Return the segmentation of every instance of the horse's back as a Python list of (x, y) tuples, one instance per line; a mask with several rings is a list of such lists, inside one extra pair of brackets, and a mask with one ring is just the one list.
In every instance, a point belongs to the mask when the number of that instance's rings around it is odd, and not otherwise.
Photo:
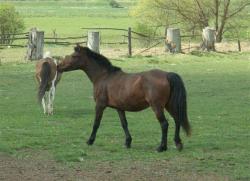
[(120, 107), (125, 110), (134, 111), (142, 110), (146, 108), (153, 102), (160, 100), (160, 104), (165, 105), (167, 100), (169, 96), (169, 84), (167, 80), (167, 73), (163, 71), (159, 70), (152, 70), (143, 72), (135, 73), (126, 73), (122, 72), (114, 74), (114, 76), (108, 79), (107, 88), (107, 94), (109, 105), (116, 107)]
[(154, 69), (143, 73), (143, 87), (145, 92), (145, 96), (146, 100), (150, 103), (151, 107), (154, 104), (160, 105), (163, 107), (165, 107), (170, 95), (170, 86), (169, 82), (167, 78), (167, 72), (158, 69)]
[(47, 64), (49, 66), (50, 72), (49, 81), (51, 81), (55, 78), (57, 71), (57, 67), (56, 63), (53, 58), (48, 57), (46, 58), (41, 59), (37, 62), (36, 67), (36, 77), (39, 78), (43, 68), (45, 67), (44, 64)]

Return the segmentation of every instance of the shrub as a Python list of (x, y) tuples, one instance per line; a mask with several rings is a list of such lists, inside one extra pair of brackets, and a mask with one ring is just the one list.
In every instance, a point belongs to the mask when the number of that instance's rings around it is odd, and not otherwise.
[(121, 8), (122, 6), (115, 0), (111, 0), (109, 4), (112, 8)]
[(14, 38), (14, 35), (9, 35), (19, 33), (24, 30), (24, 22), (23, 20), (17, 11), (16, 11), (14, 6), (9, 4), (0, 4), (0, 43), (3, 44), (10, 44), (14, 41), (8, 40), (10, 38)]
[(135, 31), (144, 35), (146, 35), (146, 37), (141, 36), (139, 40), (139, 43), (144, 46), (148, 47), (152, 43), (152, 39), (154, 39), (157, 34), (156, 33), (156, 28), (151, 27), (141, 23), (137, 23), (135, 29)]

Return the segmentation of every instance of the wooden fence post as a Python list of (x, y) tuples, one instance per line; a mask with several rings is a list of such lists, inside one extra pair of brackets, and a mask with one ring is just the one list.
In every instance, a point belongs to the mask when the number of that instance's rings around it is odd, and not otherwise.
[(42, 58), (43, 57), (44, 39), (44, 31), (39, 31), (35, 28), (32, 28), (29, 33), (28, 48), (26, 58), (29, 60), (37, 60)]
[(88, 39), (87, 44), (88, 48), (89, 48), (93, 51), (97, 53), (101, 52), (99, 51), (100, 41), (100, 35), (98, 31), (88, 31)]
[(216, 35), (216, 30), (213, 28), (207, 27), (203, 29), (202, 34), (202, 39), (203, 41), (201, 46), (202, 50), (206, 50), (205, 49), (208, 51), (215, 51), (215, 47)]
[(181, 51), (181, 44), (180, 29), (176, 28), (168, 28), (167, 30), (166, 41), (166, 45), (165, 43), (167, 50), (168, 50), (172, 53), (180, 53)]
[(238, 39), (237, 43), (238, 41), (238, 51), (241, 52), (241, 43), (239, 39)]
[(132, 43), (131, 39), (132, 41), (131, 32), (131, 27), (129, 27), (128, 30), (128, 54), (130, 58), (132, 55)]

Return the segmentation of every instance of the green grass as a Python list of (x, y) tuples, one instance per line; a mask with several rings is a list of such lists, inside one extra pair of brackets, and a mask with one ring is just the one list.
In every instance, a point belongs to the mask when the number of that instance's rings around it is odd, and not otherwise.
[[(158, 68), (179, 73), (183, 78), (187, 88), (189, 115), (193, 130), (192, 138), (187, 138), (182, 134), (185, 148), (181, 153), (177, 152), (173, 143), (174, 123), (170, 118), (169, 139), (169, 151), (159, 154), (154, 151), (160, 140), (160, 127), (150, 109), (137, 113), (127, 113), (130, 131), (133, 137), (132, 149), (128, 150), (124, 148), (124, 134), (117, 113), (111, 109), (106, 110), (94, 145), (90, 148), (85, 143), (90, 134), (94, 115), (94, 108), (95, 104), (92, 97), (92, 85), (83, 72), (78, 71), (64, 74), (62, 80), (57, 89), (55, 103), (55, 115), (50, 117), (44, 116), (41, 109), (37, 104), (36, 97), (36, 83), (34, 77), (34, 63), (24, 63), (25, 49), (14, 49), (0, 50), (0, 152), (5, 152), (21, 158), (30, 152), (45, 151), (52, 155), (54, 159), (65, 164), (78, 165), (87, 168), (93, 167), (100, 162), (108, 161), (123, 167), (135, 161), (145, 164), (162, 160), (171, 162), (171, 169), (176, 169), (183, 172), (208, 173), (224, 176), (228, 176), (232, 179), (250, 180), (249, 167), (250, 158), (249, 153), (250, 147), (249, 136), (250, 78), (250, 53), (202, 53), (196, 52), (192, 54), (168, 55), (156, 57), (146, 57), (122, 58), (111, 61), (116, 65), (122, 67), (125, 71), (134, 72)], [(45, 36), (52, 36), (52, 30), (56, 29), (59, 37), (72, 36), (78, 36), (86, 33), (81, 27), (114, 27), (125, 28), (135, 26), (135, 20), (128, 17), (128, 9), (136, 2), (131, 0), (125, 1), (120, 1), (125, 8), (121, 9), (114, 9), (109, 7), (107, 1), (99, 0), (91, 1), (72, 1), (70, 6), (67, 1), (11, 1), (24, 18), (27, 32), (33, 26), (45, 31)], [(52, 50), (53, 55), (65, 55), (72, 52), (72, 47), (60, 47), (46, 46), (45, 50)], [(120, 33), (101, 32), (103, 40), (120, 41), (118, 37)]]
[(188, 93), (188, 110), (193, 132), (192, 137), (186, 138), (182, 132), (182, 136), (185, 148), (180, 154), (175, 148), (173, 142), (174, 124), (172, 118), (170, 121), (168, 151), (160, 154), (155, 151), (160, 139), (160, 126), (150, 109), (136, 113), (126, 113), (133, 141), (131, 150), (124, 149), (124, 135), (116, 110), (106, 109), (94, 146), (89, 147), (85, 143), (91, 132), (95, 104), (92, 97), (92, 85), (83, 72), (79, 71), (65, 73), (57, 89), (55, 103), (55, 116), (44, 116), (36, 101), (36, 83), (34, 79), (34, 63), (19, 64), (9, 63), (0, 65), (0, 152), (5, 152), (22, 157), (26, 150), (36, 151), (45, 150), (57, 160), (67, 164), (77, 164), (87, 168), (92, 167), (99, 162), (111, 161), (112, 163), (124, 166), (126, 162), (139, 161), (143, 163), (154, 162), (162, 160), (173, 162), (173, 166), (184, 172), (211, 173), (223, 176), (229, 176), (232, 180), (239, 179), (246, 180), (250, 179), (249, 169), (250, 155), (249, 129), (250, 85), (249, 77), (250, 73), (250, 53), (241, 54), (235, 53), (226, 54), (210, 53), (201, 53), (193, 55), (169, 55), (157, 57), (145, 57), (123, 58), (111, 61), (116, 65), (122, 67), (124, 71), (133, 72), (158, 68), (167, 71), (173, 71), (178, 73), (183, 77)]

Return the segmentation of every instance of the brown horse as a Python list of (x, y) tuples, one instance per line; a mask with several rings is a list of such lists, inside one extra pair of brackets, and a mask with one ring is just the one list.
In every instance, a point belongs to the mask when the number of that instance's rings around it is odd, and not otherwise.
[[(55, 95), (55, 88), (61, 77), (61, 73), (57, 72), (57, 61), (49, 56), (50, 55), (46, 55), (43, 59), (39, 60), (36, 65), (36, 71), (35, 76), (39, 85), (38, 94), (38, 100), (40, 104), (42, 104), (44, 110), (44, 114), (52, 115), (53, 113), (53, 103)], [(48, 92), (48, 94), (45, 93)]]
[(119, 67), (113, 66), (107, 58), (99, 54), (92, 51), (89, 48), (78, 46), (74, 49), (75, 50), (71, 55), (66, 57), (57, 67), (59, 72), (78, 70), (79, 69), (85, 72), (93, 84), (94, 88), (94, 98), (96, 102), (95, 113), (95, 118), (92, 132), (87, 144), (92, 145), (95, 140), (97, 131), (99, 127), (103, 112), (106, 107), (110, 107), (116, 109), (119, 115), (122, 127), (123, 127), (126, 137), (125, 144), (127, 148), (130, 148), (132, 139), (128, 129), (128, 125), (125, 114), (125, 111), (140, 111), (149, 107), (151, 107), (160, 123), (162, 132), (161, 143), (157, 150), (159, 152), (165, 151), (167, 147), (168, 122), (164, 114), (164, 108), (171, 114), (175, 121), (175, 135), (174, 139), (177, 149), (181, 150), (183, 147), (179, 134), (180, 130), (180, 126), (182, 126), (188, 136), (191, 132), (191, 131), (187, 116), (186, 93), (182, 79), (175, 73), (169, 73), (159, 70), (153, 70), (137, 73), (131, 73), (131, 74), (123, 72)]

